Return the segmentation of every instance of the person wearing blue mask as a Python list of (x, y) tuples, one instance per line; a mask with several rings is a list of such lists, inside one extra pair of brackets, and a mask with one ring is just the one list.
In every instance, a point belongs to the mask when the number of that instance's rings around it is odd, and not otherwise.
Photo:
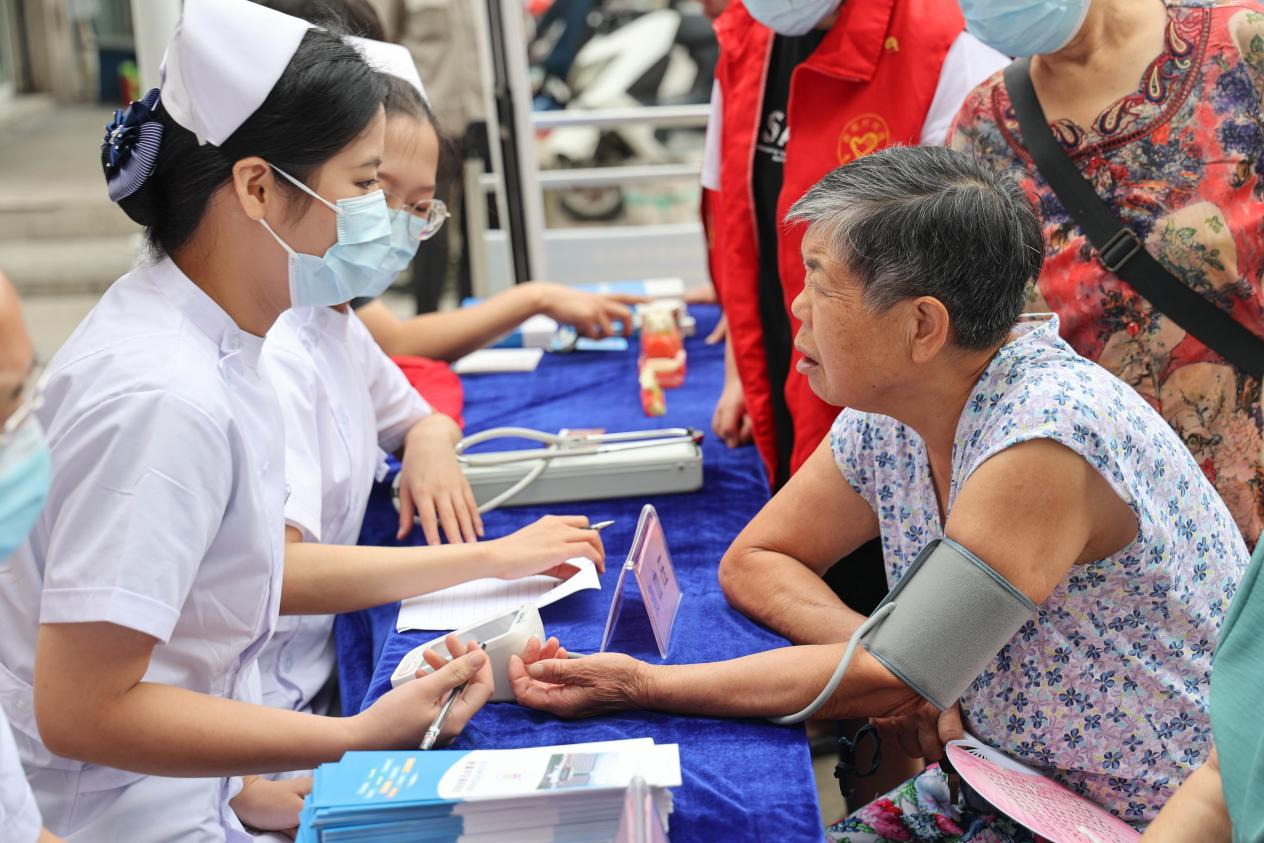
[[(1082, 355), (1110, 370), (1148, 400), (1182, 438), (1234, 516), (1248, 549), (1264, 534), (1264, 417), (1260, 361), (1264, 356), (1264, 252), (1258, 247), (1264, 223), (1264, 133), (1259, 128), (1264, 82), (1264, 4), (1254, 0), (960, 0), (969, 31), (998, 50), (1029, 60), (1004, 76), (998, 73), (971, 92), (956, 118), (949, 143), (998, 171), (1022, 171), (1024, 187), (1040, 206), (1047, 239), (1045, 269), (1032, 286), (1030, 310), (1057, 312), (1063, 337)], [(1062, 201), (1077, 186), (1094, 196)], [(1026, 103), (1024, 125), (1014, 102)]]
[[(51, 479), (51, 460), (39, 423), (34, 414), (42, 400), (43, 370), (35, 358), (16, 292), (6, 277), (0, 272), (0, 583), (6, 577), (10, 557), (24, 541), (43, 508)], [(39, 808), (24, 773), (18, 751), (4, 713), (0, 710), (0, 825), (8, 839), (18, 843), (54, 843), (59, 839), (43, 828)]]
[(309, 769), (351, 750), (417, 746), (450, 691), (468, 681), (448, 717), (444, 738), (457, 733), (491, 695), (490, 667), (483, 652), (467, 652), (434, 674), (401, 687), (355, 718), (320, 717), (263, 706), (257, 660), (277, 621), (278, 611), (323, 611), (320, 567), (287, 564), (283, 528), (285, 489), (282, 415), (260, 359), (265, 333), (289, 306), (336, 304), (376, 280), (371, 267), (390, 247), (390, 216), (376, 180), (384, 138), (383, 80), (341, 36), (244, 0), (188, 0), (166, 56), (162, 88), (114, 117), (99, 152), (111, 197), (144, 227), (151, 255), (111, 287), (50, 362), (44, 403), (36, 415), (47, 436), (53, 471), (45, 508), (0, 581), (0, 700), (45, 825), (70, 841), (249, 841), (245, 826), (279, 831), (295, 827), (304, 782), (270, 782), (254, 774)]
[[(602, 543), (583, 516), (546, 517), (506, 537), (479, 543), (484, 528), (453, 447), (462, 432), (452, 418), (432, 410), (378, 345), (346, 302), (331, 306), (295, 307), (282, 314), (269, 332), (261, 358), (277, 393), (285, 428), (285, 471), (289, 493), (285, 507), (286, 565), (323, 573), (319, 581), (309, 577), (301, 590), (324, 603), (326, 614), (284, 615), (259, 659), (264, 699), (269, 705), (327, 714), (336, 686), (332, 612), (386, 603), (481, 577), (515, 578), (541, 573), (569, 575), (578, 569), (562, 563), (581, 555), (592, 559), (604, 570)], [(406, 47), (354, 37), (351, 42), (385, 78), (386, 133), (380, 179), (421, 155), (416, 167), (433, 177), (439, 142), (427, 115), (423, 89)], [(383, 451), (401, 453), (399, 536), (412, 532), (415, 512), (428, 544), (439, 545), (441, 527), (451, 546), (420, 548), (355, 547), (374, 480), (384, 463)], [(381, 258), (365, 293), (376, 296), (410, 261), (420, 242), (442, 225), (441, 206), (409, 189), (410, 206), (404, 208), (394, 189), (387, 193), (392, 223), (388, 257)], [(281, 611), (287, 612), (291, 594), (284, 594)]]

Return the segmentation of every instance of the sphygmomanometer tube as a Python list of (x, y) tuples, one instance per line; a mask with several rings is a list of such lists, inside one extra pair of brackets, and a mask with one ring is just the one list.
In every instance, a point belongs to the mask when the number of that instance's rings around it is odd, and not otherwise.
[(861, 640), (870, 630), (884, 619), (896, 606), (896, 602), (888, 602), (875, 611), (851, 636), (837, 667), (827, 683), (818, 696), (806, 707), (794, 714), (769, 719), (772, 723), (780, 725), (792, 725), (800, 723), (808, 719), (820, 709), (832, 696), (841, 682)]

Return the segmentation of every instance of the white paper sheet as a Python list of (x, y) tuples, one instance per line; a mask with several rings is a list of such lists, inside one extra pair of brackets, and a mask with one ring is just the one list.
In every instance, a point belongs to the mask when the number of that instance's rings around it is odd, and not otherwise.
[(465, 583), (402, 601), (397, 620), (397, 631), (416, 630), (434, 631), (459, 629), (498, 614), (511, 611), (524, 604), (532, 603), (538, 607), (546, 606), (582, 590), (600, 589), (600, 581), (594, 565), (590, 560), (581, 557), (567, 561), (580, 571), (563, 582), (549, 576), (537, 575), (516, 580), (482, 579)]
[(544, 352), (542, 348), (510, 348), (508, 349), (481, 349), (457, 360), (452, 367), (455, 372), (462, 375), (487, 373), (530, 372), (537, 368)]

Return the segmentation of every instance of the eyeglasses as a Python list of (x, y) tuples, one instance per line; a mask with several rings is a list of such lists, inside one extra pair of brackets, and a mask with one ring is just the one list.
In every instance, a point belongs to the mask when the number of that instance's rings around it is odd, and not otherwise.
[[(438, 199), (431, 199), (411, 204), (404, 204), (400, 210), (409, 215), (408, 226), (408, 231), (411, 236), (420, 241), (428, 240), (437, 232), (451, 215), (443, 201)], [(395, 197), (386, 194), (393, 202)]]
[(19, 395), (17, 407), (0, 426), (0, 447), (6, 445), (13, 436), (44, 404), (44, 392), (50, 373), (43, 364), (33, 367), (26, 380)]

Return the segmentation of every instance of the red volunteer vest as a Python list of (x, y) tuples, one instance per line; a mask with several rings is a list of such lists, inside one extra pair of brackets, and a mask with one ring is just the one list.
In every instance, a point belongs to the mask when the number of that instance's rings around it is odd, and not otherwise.
[[(918, 144), (948, 49), (965, 25), (955, 0), (849, 0), (841, 6), (838, 19), (815, 52), (793, 72), (787, 110), (788, 139), (783, 186), (777, 204), (778, 219), (819, 179), (836, 167), (890, 144)], [(732, 2), (714, 25), (721, 50), (716, 74), (722, 91), (721, 184), (713, 210), (710, 264), (726, 317), (757, 445), (772, 478), (777, 459), (771, 399), (758, 304), (758, 248), (751, 187), (754, 147), (758, 132), (773, 32), (754, 20), (740, 2)], [(820, 400), (793, 367), (801, 356), (795, 352), (784, 392), (796, 430), (790, 470), (796, 470), (816, 448), (840, 410)], [(779, 237), (778, 259), (786, 309), (803, 288), (805, 274), (800, 252), (804, 226), (794, 226)], [(798, 332), (799, 321), (790, 315), (792, 331)]]

